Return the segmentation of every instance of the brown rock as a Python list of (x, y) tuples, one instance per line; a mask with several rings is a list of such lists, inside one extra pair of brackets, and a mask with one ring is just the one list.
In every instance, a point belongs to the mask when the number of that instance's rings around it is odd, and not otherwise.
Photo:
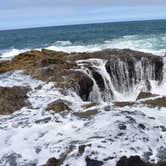
[(141, 103), (148, 105), (152, 107), (166, 107), (166, 97), (163, 97), (155, 99), (147, 100)]
[(99, 111), (98, 109), (91, 109), (93, 110), (89, 110), (82, 112), (77, 112), (73, 113), (74, 115), (80, 118), (90, 118), (100, 112)]
[(116, 166), (154, 166), (151, 164), (147, 163), (142, 160), (141, 159), (139, 156), (132, 156), (128, 158), (126, 156), (122, 156), (124, 157), (121, 157), (119, 161), (117, 162)]
[(153, 94), (149, 92), (140, 92), (136, 100), (148, 98), (153, 97), (159, 96), (157, 94)]
[(113, 102), (114, 106), (121, 107), (129, 106), (133, 106), (135, 103), (136, 102), (131, 102), (123, 101), (125, 102), (122, 101), (120, 102)]
[(7, 114), (12, 113), (20, 109), (25, 106), (27, 106), (30, 104), (27, 101), (28, 98), (27, 93), (30, 89), (26, 87), (19, 87), (15, 86), (13, 87), (0, 87), (0, 114)]
[[(139, 60), (145, 59), (143, 62), (146, 70), (149, 63), (155, 65), (154, 78), (156, 80), (162, 80), (162, 75), (163, 63), (161, 57), (146, 53), (125, 49), (121, 50), (117, 49), (111, 49), (90, 53), (74, 53), (68, 54), (63, 52), (59, 52), (43, 49), (40, 51), (34, 50), (22, 53), (15, 57), (10, 61), (0, 62), (0, 74), (8, 71), (15, 70), (24, 69), (25, 73), (34, 77), (41, 80), (49, 82), (50, 81), (55, 82), (58, 87), (65, 89), (70, 89), (70, 88), (74, 89), (81, 98), (85, 101), (89, 101), (89, 95), (91, 91), (93, 86), (93, 82), (91, 78), (82, 72), (75, 69), (80, 69), (80, 65), (77, 65), (76, 61), (79, 60), (94, 58), (98, 58), (107, 60), (106, 67), (105, 65), (107, 71), (111, 77), (114, 76), (115, 78), (113, 83), (115, 87), (118, 91), (123, 91), (123, 85), (124, 83), (128, 88), (136, 82), (136, 72), (134, 69), (134, 64)], [(92, 72), (93, 76), (101, 91), (104, 91), (105, 89), (104, 81), (102, 77), (97, 71), (93, 70)], [(128, 78), (124, 79), (119, 73), (121, 71), (118, 65), (119, 59), (123, 62), (128, 66), (129, 74)], [(124, 81), (124, 80), (127, 80), (125, 84)]]
[(65, 111), (70, 111), (71, 110), (68, 105), (69, 105), (69, 103), (63, 100), (59, 99), (60, 100), (55, 101), (52, 103), (51, 103), (48, 105), (46, 110), (52, 110), (57, 113)]
[(60, 160), (57, 159), (53, 157), (53, 158), (48, 159), (47, 163), (41, 166), (60, 166)]

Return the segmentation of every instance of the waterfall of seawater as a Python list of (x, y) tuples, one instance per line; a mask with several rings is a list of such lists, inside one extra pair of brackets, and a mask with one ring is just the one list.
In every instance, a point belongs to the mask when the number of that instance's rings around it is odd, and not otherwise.
[(151, 81), (152, 89), (152, 93), (153, 93), (165, 96), (166, 94), (166, 57), (163, 57), (163, 73), (162, 71), (163, 76), (162, 80), (159, 85), (158, 82), (154, 81)]
[[(121, 58), (116, 58), (112, 60), (95, 59), (91, 59), (78, 61), (78, 63), (84, 73), (85, 73), (92, 79), (94, 83), (92, 92), (90, 94), (89, 99), (90, 101), (99, 102), (110, 102), (114, 100), (119, 101), (132, 100), (136, 100), (136, 98), (141, 91), (148, 92), (152, 89), (153, 89), (153, 83), (151, 86), (152, 80), (158, 83), (159, 84), (163, 78), (163, 83), (165, 79), (166, 81), (166, 76), (165, 72), (166, 68), (166, 58), (164, 58), (163, 63), (165, 64), (163, 68), (163, 72), (162, 70), (158, 70), (158, 63), (152, 59), (145, 57), (140, 58), (140, 59), (132, 57), (128, 61), (120, 59)], [(161, 64), (162, 66), (162, 61)]]
[(163, 65), (164, 63), (163, 72), (163, 83), (166, 83), (166, 56), (164, 57), (163, 58)]

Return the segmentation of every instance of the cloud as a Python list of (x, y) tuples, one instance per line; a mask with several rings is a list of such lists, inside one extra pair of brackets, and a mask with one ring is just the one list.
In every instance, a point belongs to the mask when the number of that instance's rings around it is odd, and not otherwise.
[(1, 0), (0, 10), (1, 9), (18, 9), (22, 8), (39, 7), (49, 7), (49, 6), (57, 8), (60, 7), (80, 7), (85, 8), (89, 6), (93, 7), (94, 6), (110, 6), (108, 7), (115, 6), (130, 6), (135, 5), (139, 6), (146, 5), (166, 5), (166, 1), (164, 0), (5, 0)]
[(0, 7), (0, 29), (9, 28), (25, 27), (44, 26), (54, 25), (75, 24), (97, 22), (125, 21), (128, 20), (151, 19), (161, 19), (166, 18), (166, 14), (165, 10), (166, 0), (1, 0)]

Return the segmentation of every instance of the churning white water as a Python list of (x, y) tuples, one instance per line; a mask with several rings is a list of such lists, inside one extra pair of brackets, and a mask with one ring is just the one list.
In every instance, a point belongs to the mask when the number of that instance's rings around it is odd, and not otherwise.
[[(113, 106), (112, 101), (135, 101), (135, 100), (140, 91), (149, 91), (164, 96), (166, 95), (166, 58), (163, 57), (163, 65), (162, 71), (156, 72), (156, 62), (150, 59), (144, 58), (139, 59), (132, 57), (130, 63), (122, 58), (115, 57), (115, 59), (108, 60), (96, 59), (81, 60), (77, 61), (81, 71), (85, 73), (92, 79), (94, 83), (92, 91), (89, 97), (90, 101), (99, 103), (90, 108), (83, 107), (88, 101), (84, 101), (74, 92), (70, 90), (64, 93), (52, 83), (47, 83), (36, 80), (30, 76), (24, 75), (22, 71), (15, 71), (6, 73), (0, 75), (0, 86), (6, 87), (19, 86), (28, 86), (32, 89), (28, 94), (28, 99), (32, 107), (24, 107), (13, 114), (0, 116), (0, 145), (1, 149), (0, 154), (0, 166), (13, 165), (23, 166), (27, 165), (30, 166), (35, 165), (39, 166), (47, 161), (49, 157), (65, 158), (63, 165), (76, 166), (86, 166), (85, 158), (90, 155), (90, 158), (102, 161), (104, 166), (114, 166), (119, 158), (124, 155), (139, 155), (147, 161), (157, 161), (166, 157), (165, 153), (166, 141), (166, 120), (166, 108), (152, 108), (142, 105), (128, 106), (121, 108)], [(48, 104), (58, 99), (62, 99), (70, 103), (71, 112), (67, 113), (57, 114), (51, 111), (45, 111)], [(95, 115), (91, 115), (87, 118), (79, 116), (77, 114), (88, 111), (97, 111)], [(80, 152), (81, 145), (85, 147), (84, 151)]]

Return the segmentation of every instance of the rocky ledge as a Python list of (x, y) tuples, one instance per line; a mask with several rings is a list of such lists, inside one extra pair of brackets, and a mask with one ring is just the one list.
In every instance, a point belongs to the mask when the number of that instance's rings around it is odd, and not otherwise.
[[(120, 92), (127, 90), (142, 79), (145, 81), (149, 79), (153, 79), (158, 81), (162, 81), (163, 75), (163, 64), (162, 57), (157, 56), (147, 53), (139, 52), (126, 49), (122, 50), (115, 49), (111, 50), (105, 50), (97, 52), (91, 53), (74, 53), (68, 54), (63, 52), (59, 52), (43, 49), (40, 51), (35, 50), (23, 53), (15, 57), (10, 61), (0, 62), (0, 73), (2, 73), (13, 70), (24, 70), (26, 74), (30, 75), (40, 80), (49, 82), (50, 81), (55, 82), (56, 86), (62, 88), (63, 90), (70, 89), (75, 90), (78, 95), (85, 101), (90, 100), (90, 92), (93, 90), (94, 80), (98, 86), (102, 96), (103, 100), (108, 100), (105, 97), (105, 93), (109, 93), (113, 99), (113, 95), (112, 89), (108, 89), (103, 77), (95, 67), (92, 67), (96, 64), (92, 64), (85, 60), (90, 59), (101, 59), (107, 62), (104, 64), (105, 69), (112, 79), (112, 82), (116, 90)], [(150, 85), (146, 82), (146, 89), (151, 89)], [(139, 66), (135, 67), (137, 61), (141, 62)], [(154, 71), (148, 71), (150, 67)], [(88, 74), (92, 74), (93, 80)], [(81, 61), (83, 63), (77, 63)]]
[[(137, 105), (138, 104), (143, 104), (152, 107), (166, 107), (166, 97), (162, 97), (155, 94), (150, 93), (151, 86), (148, 80), (152, 79), (156, 81), (160, 84), (163, 79), (163, 62), (161, 57), (146, 53), (126, 49), (122, 50), (104, 50), (99, 52), (89, 53), (74, 53), (68, 54), (63, 52), (59, 52), (43, 49), (39, 51), (34, 50), (20, 54), (9, 61), (0, 62), (0, 74), (14, 70), (23, 70), (25, 74), (29, 75), (39, 80), (46, 82), (53, 82), (55, 87), (64, 95), (70, 90), (71, 90), (77, 93), (83, 101), (90, 101), (89, 103), (82, 106), (82, 112), (73, 112), (72, 114), (83, 122), (88, 119), (92, 118), (100, 113), (100, 108), (95, 108), (98, 104), (95, 99), (99, 97), (93, 91), (97, 89), (100, 94), (99, 98), (103, 101), (110, 101), (114, 98), (114, 93), (110, 86), (108, 78), (112, 79), (114, 90), (120, 93), (130, 90), (129, 88), (143, 80), (145, 86), (144, 91), (139, 94), (136, 101), (132, 102), (114, 102), (114, 105), (120, 107)], [(9, 114), (21, 109), (22, 107), (29, 106), (28, 97), (28, 91), (31, 90), (27, 87), (0, 87), (0, 114)], [(137, 156), (132, 156), (128, 158), (123, 156), (117, 163), (117, 166), (166, 166), (165, 161), (162, 161), (156, 164), (147, 163)], [(71, 104), (67, 100), (57, 99), (54, 101), (50, 101), (44, 110), (51, 110), (57, 113), (66, 112), (71, 112)], [(123, 131), (114, 136), (115, 140), (124, 135), (124, 130), (127, 130), (127, 126), (132, 126), (131, 124), (137, 125), (136, 121), (132, 116), (129, 111), (121, 111), (120, 114), (125, 114), (125, 120), (122, 124), (117, 121), (116, 122), (118, 126), (117, 130)], [(85, 159), (87, 166), (99, 166), (104, 164), (104, 161), (99, 161), (86, 156)], [(45, 166), (58, 166), (63, 163), (63, 159), (50, 158), (46, 163)], [(138, 124), (142, 134), (145, 128), (144, 124)], [(113, 120), (118, 116), (118, 112), (115, 107), (116, 112), (108, 115), (114, 115)], [(109, 112), (112, 107), (108, 106), (108, 110), (106, 106), (105, 112)], [(100, 68), (107, 77), (103, 77)], [(154, 126), (159, 127), (165, 130), (165, 126)], [(97, 61), (98, 59), (103, 61), (102, 65), (99, 65), (101, 61)], [(144, 116), (140, 113), (140, 119)], [(59, 136), (64, 136), (60, 132)], [(48, 116), (45, 121), (50, 119)], [(144, 141), (148, 141), (146, 137)], [(38, 123), (43, 121), (38, 120)], [(132, 139), (131, 145), (134, 141)], [(102, 114), (100, 119), (103, 118)], [(126, 124), (128, 118), (128, 124)], [(109, 141), (113, 141), (111, 138)]]

